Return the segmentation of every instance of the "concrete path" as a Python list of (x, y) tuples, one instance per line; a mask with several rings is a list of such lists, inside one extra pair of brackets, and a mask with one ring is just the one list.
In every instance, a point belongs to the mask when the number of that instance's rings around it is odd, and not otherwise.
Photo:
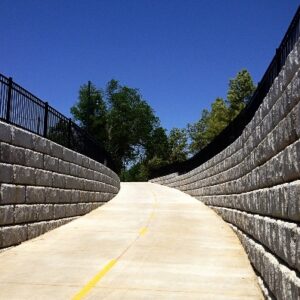
[(184, 300), (197, 299), (263, 299), (254, 274), (241, 245), (231, 229), (211, 210), (195, 199), (176, 190), (149, 183), (122, 183), (121, 191), (116, 198), (100, 208), (70, 223), (0, 254), (0, 299), (28, 299), (33, 300), (56, 299), (147, 299), (151, 300), (160, 299)]

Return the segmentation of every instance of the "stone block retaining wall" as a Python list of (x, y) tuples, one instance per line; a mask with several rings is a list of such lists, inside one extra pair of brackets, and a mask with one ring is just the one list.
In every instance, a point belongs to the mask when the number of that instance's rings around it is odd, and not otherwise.
[(300, 299), (300, 171), (300, 40), (288, 56), (284, 66), (252, 120), (246, 127), (240, 137), (223, 151), (205, 163), (185, 174), (180, 175), (176, 173), (155, 179), (150, 181), (178, 189), (191, 195), (202, 201), (216, 211), (235, 230), (247, 252), (250, 260), (259, 277), (265, 286), (264, 291), (267, 297), (273, 297), (277, 299)]
[(120, 180), (114, 172), (105, 166), (89, 158), (41, 137), (13, 126), (0, 122), (0, 249), (9, 247), (35, 237), (45, 232), (68, 222), (79, 216), (87, 213), (113, 198), (118, 192), (120, 188)]

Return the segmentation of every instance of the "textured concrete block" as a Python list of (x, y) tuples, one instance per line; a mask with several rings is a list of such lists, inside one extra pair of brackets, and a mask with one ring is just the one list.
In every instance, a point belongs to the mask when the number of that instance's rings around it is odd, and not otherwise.
[(66, 188), (69, 189), (76, 189), (78, 188), (76, 178), (72, 176), (66, 176), (65, 181), (66, 179)]
[(33, 135), (33, 150), (37, 152), (46, 154), (50, 154), (50, 141), (37, 135)]
[(78, 176), (81, 178), (87, 178), (87, 169), (83, 167), (79, 167), (78, 172)]
[(46, 188), (45, 189), (45, 202), (48, 203), (59, 203), (60, 201), (60, 190), (56, 188), (52, 188), (48, 187)]
[(35, 170), (36, 184), (36, 185), (40, 186), (44, 186), (48, 187), (52, 186), (52, 172), (50, 171), (39, 170)]
[(14, 209), (13, 205), (7, 205), (3, 206), (0, 206), (0, 225), (4, 225), (13, 224), (14, 222)]
[(83, 155), (79, 153), (76, 153), (76, 160), (75, 161), (76, 165), (81, 166), (82, 166), (83, 162)]
[(107, 195), (109, 194), (103, 193), (98, 192), (94, 194), (95, 200), (97, 202), (106, 202), (107, 200)]
[(277, 298), (280, 299), (299, 299), (300, 295), (299, 290), (300, 292), (300, 289), (299, 278), (295, 275), (296, 274), (284, 266), (280, 264), (278, 272), (278, 278), (281, 280), (277, 280), (276, 293)]
[(80, 192), (81, 191), (77, 190), (73, 189), (75, 190), (71, 190), (72, 194), (72, 198), (70, 199), (72, 199), (72, 203), (76, 203), (80, 202)]
[(73, 151), (69, 149), (65, 148), (63, 148), (63, 160), (69, 162), (73, 163), (76, 162), (76, 152)]
[(300, 138), (300, 101), (295, 108), (294, 111), (295, 126), (297, 137)]
[(299, 221), (300, 221), (300, 182), (299, 180), (288, 184), (284, 187), (284, 193), (283, 197), (288, 204), (288, 218), (292, 220)]
[(13, 166), (8, 164), (0, 163), (0, 182), (3, 183), (12, 183), (13, 181)]
[(283, 153), (283, 177), (285, 181), (289, 181), (293, 180), (298, 179), (300, 172), (300, 142), (298, 139), (298, 141), (291, 145), (292, 146), (287, 147)]
[[(119, 180), (115, 173), (98, 163), (84, 156), (36, 135), (0, 122), (0, 243), (0, 248), (15, 245), (29, 238), (35, 237), (49, 230), (72, 220), (78, 213), (85, 214), (103, 203), (97, 203), (97, 193), (93, 191), (102, 189), (109, 191), (115, 191), (119, 189), (113, 185), (119, 185)], [(111, 193), (104, 193), (100, 199), (105, 201), (114, 195)], [(95, 170), (99, 170), (99, 178), (102, 182), (95, 182)], [(86, 203), (78, 203), (81, 201)]]
[(83, 215), (87, 213), (87, 207), (86, 203), (78, 203), (77, 206), (77, 215)]
[(95, 209), (96, 209), (102, 206), (104, 203), (92, 203), (92, 208)]
[(79, 175), (79, 166), (75, 164), (71, 163), (70, 164), (70, 175), (73, 176), (78, 177)]
[(35, 185), (35, 169), (33, 168), (15, 165), (13, 167), (13, 174), (14, 174), (13, 178), (13, 182), (16, 184), (22, 184)]
[(43, 158), (43, 154), (27, 149), (25, 151), (25, 165), (30, 167), (42, 169), (44, 164)]
[(0, 141), (2, 142), (11, 143), (12, 135), (12, 128), (11, 126), (0, 121)]
[(45, 187), (39, 187), (31, 186), (27, 186), (26, 189), (26, 203), (44, 203), (45, 201)]
[(60, 226), (62, 226), (66, 224), (75, 219), (77, 218), (75, 217), (71, 218), (67, 218), (58, 220), (54, 220), (50, 222), (49, 223), (49, 229), (51, 230), (56, 228)]
[(0, 197), (1, 200), (0, 201), (1, 204), (7, 204), (24, 203), (25, 201), (25, 186), (16, 185), (6, 184), (1, 184)]
[(72, 198), (73, 192), (72, 190), (66, 190), (63, 189), (59, 190), (59, 195), (60, 203), (72, 203), (74, 202)]
[(67, 216), (66, 211), (66, 210), (68, 207), (68, 206), (63, 204), (59, 205), (60, 204), (55, 204), (54, 207), (54, 219), (66, 218), (65, 217)]
[(83, 178), (84, 186), (84, 190), (89, 191), (94, 191), (95, 183), (94, 181), (88, 180), (84, 180)]
[(232, 209), (218, 207), (214, 207), (217, 213), (221, 215), (224, 220), (233, 224), (248, 235), (254, 238), (269, 249), (288, 264), (292, 268), (296, 268), (296, 259), (297, 255), (296, 251), (297, 243), (297, 231), (298, 227), (297, 224), (290, 223), (259, 216), (250, 214)]
[(67, 206), (66, 207), (65, 216), (68, 217), (72, 217), (77, 216), (77, 204), (71, 204)]
[(89, 163), (90, 161), (88, 157), (84, 156), (83, 155), (82, 162), (82, 166), (86, 168), (89, 168)]
[(268, 252), (261, 246), (233, 227), (241, 241), (246, 250), (251, 261), (255, 268), (262, 276), (268, 287), (276, 298), (281, 299), (293, 299), (292, 288), (288, 288), (296, 283), (295, 273), (284, 266), (280, 264), (276, 258), (272, 254)]
[(59, 162), (58, 158), (52, 157), (48, 155), (44, 155), (44, 169), (47, 170), (51, 171), (58, 172), (59, 168)]
[(51, 141), (50, 144), (50, 154), (53, 158), (54, 157), (58, 158), (63, 159), (63, 151), (64, 147)]
[(300, 228), (297, 228), (296, 233), (296, 263), (295, 261), (296, 265), (296, 268), (299, 272), (300, 268)]
[(97, 169), (96, 168), (96, 164), (97, 162), (91, 159), (89, 161), (89, 168), (93, 170)]
[(295, 267), (296, 244), (295, 237), (295, 231), (297, 227), (295, 224), (283, 222), (281, 221), (277, 221), (278, 231), (278, 237), (277, 241), (278, 243), (276, 248), (271, 248), (271, 252), (275, 253), (285, 261), (292, 267)]
[(16, 225), (18, 226), (13, 226), (5, 227), (1, 228), (2, 238), (2, 248), (11, 246), (16, 245), (26, 240), (27, 240), (27, 225)]
[(14, 213), (15, 221), (14, 219), (15, 224), (25, 223), (32, 222), (37, 220), (36, 210), (36, 206), (34, 205), (17, 205), (16, 204)]
[(70, 172), (70, 163), (68, 162), (62, 161), (64, 160), (59, 159), (59, 168), (58, 172), (60, 173), (67, 174), (67, 176)]
[(86, 172), (84, 178), (91, 180), (94, 180), (94, 171), (90, 169), (86, 169)]
[(31, 149), (33, 148), (33, 134), (29, 132), (16, 127), (12, 127), (12, 144), (16, 146), (19, 146), (24, 148)]
[(93, 210), (93, 206), (92, 203), (86, 203), (86, 213), (88, 213), (92, 211)]
[(82, 190), (84, 187), (84, 179), (79, 178), (70, 176), (66, 176), (66, 188), (69, 189), (77, 189)]
[(49, 229), (48, 223), (46, 222), (40, 222), (36, 223), (28, 224), (28, 239), (31, 239), (36, 237), (48, 231)]
[(80, 196), (80, 202), (89, 202), (88, 193), (89, 192), (83, 191), (80, 190), (79, 192)]
[(53, 220), (52, 219), (54, 218), (53, 205), (51, 204), (40, 204), (42, 205), (37, 205), (36, 207), (37, 221)]
[(87, 202), (90, 202), (88, 203), (93, 202), (95, 201), (95, 197), (94, 194), (96, 193), (92, 192), (88, 192), (90, 191), (86, 192), (86, 196)]
[(62, 175), (57, 173), (53, 173), (52, 177), (53, 183), (53, 187), (60, 188), (65, 188), (66, 186), (66, 184), (65, 175)]
[(11, 145), (5, 143), (1, 143), (0, 146), (0, 161), (4, 163), (15, 164), (25, 165), (25, 149), (19, 147), (15, 147)]
[(293, 109), (285, 118), (285, 119), (281, 121), (278, 125), (276, 124), (279, 129), (279, 136), (281, 136), (281, 140), (280, 144), (278, 141), (277, 149), (282, 149), (287, 146), (295, 142), (297, 138), (296, 124), (295, 109)]

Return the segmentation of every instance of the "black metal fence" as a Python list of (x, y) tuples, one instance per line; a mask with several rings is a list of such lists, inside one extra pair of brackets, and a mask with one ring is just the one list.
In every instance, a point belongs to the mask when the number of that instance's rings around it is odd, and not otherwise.
[(17, 84), (12, 79), (0, 74), (0, 118), (1, 120), (27, 130), (31, 132), (47, 138), (61, 145), (69, 148), (108, 166), (108, 167), (116, 171), (114, 163), (108, 152), (106, 152), (101, 144), (76, 124), (53, 108)]
[(279, 47), (277, 48), (276, 53), (252, 97), (248, 104), (234, 120), (209, 144), (195, 155), (189, 159), (183, 162), (170, 164), (151, 171), (150, 178), (155, 178), (177, 172), (181, 174), (188, 172), (204, 163), (223, 150), (239, 137), (248, 123), (250, 122), (269, 90), (285, 63), (287, 57), (293, 48), (300, 35), (300, 5)]

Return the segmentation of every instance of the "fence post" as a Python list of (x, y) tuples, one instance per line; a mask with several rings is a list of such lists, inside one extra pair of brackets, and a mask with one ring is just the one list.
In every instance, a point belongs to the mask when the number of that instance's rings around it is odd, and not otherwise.
[(37, 130), (37, 134), (40, 134), (40, 125), (41, 119), (40, 121), (40, 116), (38, 117)]
[(71, 146), (71, 121), (72, 123), (71, 118), (69, 118), (68, 121), (68, 145), (67, 145), (69, 149)]
[(45, 102), (45, 106), (44, 119), (44, 129), (43, 136), (46, 137), (47, 137), (48, 123), (48, 109), (49, 107), (48, 102)]
[(281, 53), (280, 48), (277, 48), (276, 51), (276, 61), (277, 69), (277, 73), (275, 77), (277, 77), (280, 72), (281, 68)]
[(12, 85), (12, 77), (9, 77), (8, 82), (8, 86), (7, 99), (6, 116), (6, 122), (9, 123), (10, 123), (10, 113), (11, 107)]

